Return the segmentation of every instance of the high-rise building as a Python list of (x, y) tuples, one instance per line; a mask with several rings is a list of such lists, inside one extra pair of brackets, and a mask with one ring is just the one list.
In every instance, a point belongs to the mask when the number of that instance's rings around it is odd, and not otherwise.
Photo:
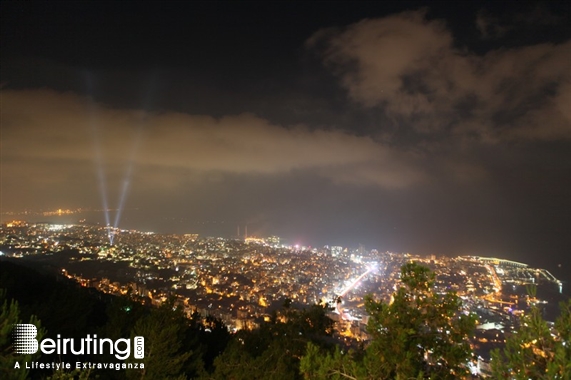
[(271, 236), (267, 238), (266, 239), (266, 243), (267, 243), (272, 246), (278, 246), (280, 243), (281, 239), (277, 236)]
[(331, 249), (331, 253), (333, 257), (338, 257), (341, 253), (343, 249), (341, 246), (332, 246)]

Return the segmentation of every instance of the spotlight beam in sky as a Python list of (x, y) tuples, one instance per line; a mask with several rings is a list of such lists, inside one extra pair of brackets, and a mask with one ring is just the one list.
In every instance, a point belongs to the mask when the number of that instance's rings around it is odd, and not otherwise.
[[(142, 137), (144, 125), (146, 121), (146, 117), (143, 115), (141, 122), (138, 127), (135, 138), (131, 147), (124, 179), (123, 180), (120, 192), (120, 196), (117, 211), (114, 222), (114, 227), (117, 228), (123, 211), (126, 197), (131, 181), (135, 159), (139, 148)], [(149, 88), (145, 100), (143, 109), (149, 109), (151, 98), (155, 81), (155, 77), (153, 76), (150, 81)]]
[(142, 133), (140, 126), (132, 146), (124, 178), (122, 184), (120, 192), (120, 196), (117, 210), (113, 226), (117, 228), (123, 211), (126, 197), (130, 184), (133, 171), (134, 163), (137, 151), (140, 144), (141, 137)]
[[(92, 102), (89, 108), (90, 120), (90, 131), (92, 136), (95, 156), (95, 163), (98, 181), (98, 185), (104, 212), (106, 225), (108, 229), (107, 233), (110, 244), (113, 244), (114, 237), (115, 235), (111, 228), (111, 219), (109, 213), (109, 202), (107, 196), (107, 182), (104, 168), (101, 139), (96, 116), (95, 107)], [(136, 156), (142, 139), (144, 123), (147, 119), (143, 115), (143, 119), (138, 128), (129, 153), (124, 177), (120, 189), (118, 205), (113, 224), (113, 229), (118, 228), (127, 195), (130, 185)], [(88, 72), (85, 74), (88, 94), (93, 98), (93, 94), (94, 90), (92, 73)], [(149, 86), (149, 90), (144, 102), (146, 107), (143, 109), (148, 109), (155, 80), (152, 76)]]
[[(106, 226), (110, 226), (109, 205), (107, 194), (106, 176), (103, 165), (103, 160), (101, 147), (100, 134), (98, 128), (96, 116), (93, 103), (90, 103), (89, 109), (90, 123), (90, 130), (93, 140), (93, 146), (95, 157), (94, 162), (96, 169), (98, 182), (98, 186), (105, 218)], [(88, 94), (93, 95), (93, 80), (91, 72), (86, 72), (86, 79)], [(109, 230), (107, 232), (110, 243), (112, 244), (113, 237)]]

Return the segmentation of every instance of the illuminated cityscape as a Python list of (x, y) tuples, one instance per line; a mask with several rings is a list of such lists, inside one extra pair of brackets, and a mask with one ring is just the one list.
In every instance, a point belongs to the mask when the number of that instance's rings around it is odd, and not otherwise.
[[(271, 310), (288, 298), (299, 305), (328, 304), (330, 308), (329, 317), (335, 321), (336, 336), (347, 344), (369, 340), (366, 328), (368, 317), (364, 309), (364, 295), (369, 294), (388, 303), (399, 282), (399, 270), (405, 262), (415, 261), (427, 266), (436, 273), (436, 292), (454, 291), (462, 298), (464, 310), (478, 314), (478, 322), (472, 345), (475, 352), (485, 358), (479, 365), (485, 368), (490, 349), (502, 343), (504, 334), (512, 332), (518, 318), (525, 314), (530, 305), (544, 305), (550, 302), (541, 296), (530, 297), (525, 286), (535, 285), (548, 292), (541, 292), (553, 301), (560, 298), (563, 284), (546, 269), (530, 268), (527, 264), (496, 258), (470, 256), (448, 257), (422, 257), (406, 253), (381, 252), (359, 248), (328, 247), (316, 248), (281, 245), (277, 236), (266, 238), (243, 237), (232, 239), (200, 237), (196, 234), (173, 235), (80, 224), (25, 223), (19, 220), (4, 224), (0, 233), (1, 256), (46, 264), (82, 285), (120, 296), (127, 296), (157, 306), (174, 294), (189, 317), (195, 312), (220, 318), (231, 331), (256, 328), (260, 322), (269, 318)], [(114, 235), (114, 244), (109, 244), (108, 235)]]
[[(1, 326), (36, 325), (37, 336), (108, 334), (115, 339), (146, 338), (146, 370), (42, 372), (38, 360), (56, 360), (54, 356), (20, 352), (6, 333), (1, 336), (0, 378), (202, 379), (317, 380), (341, 379), (380, 380), (417, 378), (450, 380), (477, 377), (550, 380), (570, 378), (571, 294), (571, 2), (329, 1), (318, 2), (166, 1), (154, 3), (0, 1), (0, 274)], [(105, 362), (86, 353), (81, 359)], [(57, 360), (72, 361), (66, 352)]]

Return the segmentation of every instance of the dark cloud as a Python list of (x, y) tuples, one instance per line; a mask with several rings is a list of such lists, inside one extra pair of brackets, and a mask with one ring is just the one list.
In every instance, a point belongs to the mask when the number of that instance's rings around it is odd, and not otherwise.
[[(81, 177), (87, 179), (95, 177), (95, 165), (102, 165), (110, 177), (117, 180), (133, 165), (136, 169), (146, 186), (171, 189), (196, 176), (212, 180), (226, 174), (255, 175), (277, 175), (294, 171), (309, 171), (337, 183), (370, 184), (387, 188), (400, 188), (422, 181), (425, 175), (419, 170), (417, 157), (410, 153), (392, 148), (365, 136), (356, 136), (342, 131), (313, 129), (299, 125), (283, 127), (249, 113), (216, 118), (204, 115), (193, 115), (173, 112), (151, 113), (138, 110), (119, 109), (93, 103), (90, 99), (70, 93), (61, 93), (49, 90), (2, 90), (3, 151), (3, 178), (8, 181), (16, 179), (22, 173), (26, 173), (27, 183), (64, 182), (74, 168), (82, 165)], [(5, 200), (18, 195), (7, 192)]]
[(432, 2), (429, 9), (417, 10), (419, 3), (356, 2), (300, 5), (200, 3), (162, 3), (154, 8), (110, 4), (3, 2), (2, 45), (1, 173), (2, 211), (84, 207), (101, 207), (101, 193), (106, 192), (109, 207), (116, 209), (124, 183), (129, 183), (121, 227), (168, 232), (195, 232), (217, 236), (233, 236), (237, 225), (248, 223), (251, 234), (277, 234), (305, 244), (339, 244), (417, 253), (495, 255), (521, 261), (560, 260), (568, 255), (571, 235), (565, 232), (571, 222), (570, 112), (571, 108), (569, 5), (548, 2), (540, 13), (533, 4)]
[(500, 24), (500, 22), (498, 18), (483, 10), (477, 13), (476, 22), (476, 26), (482, 37), (485, 39), (501, 37), (509, 30), (509, 27)]
[(566, 22), (569, 15), (565, 13), (556, 14), (542, 3), (538, 3), (533, 6), (533, 8), (525, 12), (518, 11), (512, 17), (514, 24), (524, 25), (528, 27), (533, 27), (549, 25), (557, 25), (563, 22)]
[(454, 47), (452, 34), (443, 20), (428, 20), (425, 11), (411, 11), (379, 19), (367, 19), (338, 31), (318, 32), (308, 40), (308, 46), (325, 45), (323, 52), (324, 61), (338, 76), (352, 99), (366, 107), (382, 107), (395, 123), (408, 126), (421, 133), (433, 133), (447, 131), (457, 135), (476, 137), (483, 141), (492, 142), (515, 139), (527, 139), (554, 140), (571, 138), (571, 121), (568, 104), (571, 76), (571, 41), (559, 44), (548, 43), (509, 49), (498, 49), (479, 55)]

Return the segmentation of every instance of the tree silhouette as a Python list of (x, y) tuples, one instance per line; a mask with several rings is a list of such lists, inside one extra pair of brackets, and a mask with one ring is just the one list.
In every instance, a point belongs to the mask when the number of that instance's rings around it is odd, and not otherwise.
[[(501, 379), (542, 379), (546, 380), (561, 379), (571, 379), (571, 300), (560, 303), (561, 313), (552, 328), (541, 316), (541, 312), (537, 306), (533, 305), (529, 313), (521, 318), (519, 329), (506, 339), (506, 347), (502, 350), (495, 349), (492, 353), (491, 367), (494, 378)], [(529, 289), (533, 296), (535, 289)]]
[[(16, 354), (12, 342), (12, 333), (14, 325), (21, 323), (20, 316), (20, 310), (18, 304), (15, 300), (8, 301), (5, 290), (0, 288), (0, 301), (1, 305), (0, 314), (0, 378), (10, 380), (14, 380), (27, 379), (29, 376), (29, 372), (25, 367), (24, 363), (32, 360), (36, 360), (40, 355), (39, 350), (37, 354), (27, 355)], [(41, 323), (36, 317), (32, 315), (28, 323), (35, 325), (38, 332), (36, 339), (40, 342), (45, 334), (45, 330), (41, 328)], [(19, 364), (19, 368), (15, 368), (17, 361)]]
[(240, 330), (234, 337), (222, 355), (215, 359), (215, 372), (205, 377), (212, 379), (260, 379), (283, 380), (298, 379), (302, 377), (299, 371), (299, 361), (305, 351), (308, 342), (313, 342), (321, 346), (327, 345), (326, 338), (331, 334), (333, 321), (327, 317), (325, 313), (326, 309), (319, 305), (314, 305), (307, 309), (301, 310), (292, 308), (290, 303), (284, 303), (282, 310), (270, 322), (264, 323), (258, 329), (251, 331)]
[(369, 319), (367, 330), (372, 338), (364, 353), (354, 352), (344, 353), (338, 348), (332, 353), (324, 354), (314, 346), (309, 345), (306, 354), (301, 362), (301, 369), (307, 379), (415, 379), (420, 378), (443, 379), (456, 379), (468, 376), (466, 364), (471, 355), (471, 350), (466, 338), (475, 328), (475, 317), (461, 313), (461, 299), (454, 293), (437, 294), (434, 290), (434, 274), (427, 268), (415, 263), (407, 263), (401, 269), (402, 286), (394, 293), (392, 303), (378, 302), (367, 295), (365, 304)]
[(184, 339), (188, 326), (188, 321), (180, 309), (174, 308), (174, 302), (165, 302), (158, 308), (152, 309), (151, 313), (140, 318), (135, 324), (132, 331), (132, 337), (141, 336), (145, 337), (144, 346), (144, 359), (138, 360), (131, 357), (127, 361), (144, 363), (144, 368), (126, 371), (128, 379), (185, 379), (183, 372), (183, 366), (192, 353), (184, 351), (183, 346)]

